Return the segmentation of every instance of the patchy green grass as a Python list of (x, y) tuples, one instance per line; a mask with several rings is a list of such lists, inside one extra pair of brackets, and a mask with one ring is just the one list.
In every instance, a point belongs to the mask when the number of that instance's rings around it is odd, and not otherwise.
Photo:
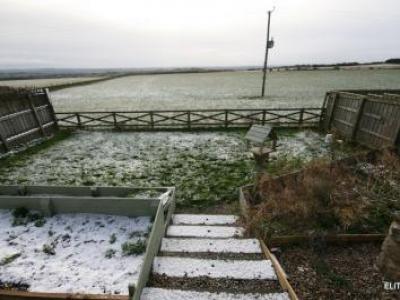
[(109, 259), (113, 258), (115, 256), (116, 252), (116, 250), (112, 249), (107, 249), (105, 253), (105, 257)]
[[(227, 205), (236, 201), (238, 187), (252, 183), (254, 177), (255, 167), (253, 159), (244, 139), (246, 130), (234, 130), (220, 131), (194, 132), (76, 132), (71, 138), (69, 133), (52, 142), (35, 149), (29, 150), (29, 154), (21, 154), (21, 158), (12, 159), (0, 169), (0, 181), (6, 184), (16, 184), (86, 186), (133, 186), (138, 187), (175, 186), (178, 209), (196, 209), (200, 211), (210, 207), (216, 207), (222, 204)], [(305, 163), (317, 157), (327, 157), (328, 151), (323, 146), (323, 136), (311, 130), (302, 130), (287, 129), (278, 131), (280, 146), (267, 171), (273, 174), (280, 174), (300, 167)]]
[(0, 173), (3, 169), (7, 169), (11, 167), (18, 166), (22, 166), (30, 160), (32, 156), (33, 156), (46, 150), (62, 141), (67, 139), (71, 137), (72, 132), (68, 130), (61, 130), (55, 134), (53, 138), (47, 139), (40, 143), (31, 147), (29, 147), (22, 151), (14, 154), (8, 155), (1, 157), (0, 155)]
[(124, 256), (137, 255), (144, 253), (146, 249), (146, 243), (144, 240), (140, 239), (135, 242), (128, 241), (122, 244), (121, 246), (122, 252)]
[(12, 225), (15, 226), (25, 226), (28, 224), (33, 222), (35, 227), (43, 227), (43, 226), (46, 222), (43, 215), (41, 213), (33, 211), (30, 211), (24, 207), (19, 207), (15, 209), (14, 209), (12, 213), (13, 217)]
[(21, 254), (20, 253), (16, 253), (11, 255), (10, 255), (3, 258), (0, 262), (0, 266), (3, 266), (8, 264), (12, 262), (17, 259), (17, 258), (21, 256)]

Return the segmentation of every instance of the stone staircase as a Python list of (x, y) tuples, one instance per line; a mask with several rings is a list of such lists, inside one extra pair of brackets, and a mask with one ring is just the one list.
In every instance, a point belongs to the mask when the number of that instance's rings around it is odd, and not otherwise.
[(207, 300), (211, 299), (218, 300), (248, 300), (252, 299), (263, 300), (278, 300), (289, 299), (288, 294), (283, 291), (278, 281), (277, 275), (271, 261), (265, 258), (260, 243), (257, 239), (251, 239), (243, 238), (244, 229), (238, 226), (238, 217), (231, 215), (201, 215), (177, 214), (172, 217), (172, 224), (168, 227), (166, 235), (162, 242), (160, 252), (153, 262), (152, 274), (147, 286), (143, 291), (141, 300), (177, 300), (190, 299)]

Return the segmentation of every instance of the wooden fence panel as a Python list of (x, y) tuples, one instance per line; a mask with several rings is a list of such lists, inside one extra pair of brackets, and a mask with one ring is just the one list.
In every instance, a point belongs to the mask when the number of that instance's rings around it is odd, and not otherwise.
[(372, 148), (379, 148), (385, 146), (396, 146), (400, 147), (400, 90), (368, 90), (358, 91), (340, 91), (328, 92), (324, 106), (326, 117), (323, 123), (326, 130), (335, 129), (342, 135), (349, 140), (355, 141)]
[(5, 89), (0, 91), (0, 153), (7, 152), (13, 148), (30, 142), (36, 139), (52, 136), (57, 129), (57, 124), (52, 105), (48, 96), (44, 90), (39, 90), (31, 91), (23, 90)]

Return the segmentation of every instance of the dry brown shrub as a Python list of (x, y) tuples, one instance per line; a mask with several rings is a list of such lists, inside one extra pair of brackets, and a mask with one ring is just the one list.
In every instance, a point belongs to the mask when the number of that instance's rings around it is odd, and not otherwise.
[(350, 226), (359, 222), (367, 215), (368, 201), (362, 195), (363, 184), (357, 175), (354, 166), (343, 164), (332, 165), (322, 162), (314, 162), (307, 168), (301, 171), (278, 178), (264, 177), (260, 184), (259, 194), (263, 201), (255, 206), (250, 218), (249, 229), (256, 233), (269, 236), (274, 230), (278, 231), (282, 228), (273, 228), (276, 223), (283, 224), (294, 231), (299, 231), (319, 228), (323, 230), (346, 230)]

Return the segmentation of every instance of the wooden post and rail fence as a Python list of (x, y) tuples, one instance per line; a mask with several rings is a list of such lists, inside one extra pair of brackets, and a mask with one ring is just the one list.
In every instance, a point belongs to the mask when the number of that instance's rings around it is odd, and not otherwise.
[(318, 126), (321, 114), (321, 108), (272, 108), (268, 109), (216, 109), (182, 110), (163, 110), (141, 111), (113, 111), (101, 112), (97, 111), (77, 112), (56, 112), (58, 124), (61, 128), (80, 128), (84, 129), (97, 128), (130, 129), (144, 130), (179, 129), (214, 128), (246, 128), (254, 124), (271, 124), (282, 127), (313, 127)]
[(255, 124), (268, 124), (279, 127), (319, 127), (329, 131), (333, 130), (338, 132), (347, 139), (358, 142), (372, 148), (378, 148), (384, 145), (396, 145), (400, 148), (400, 90), (367, 90), (333, 91), (326, 94), (323, 107), (239, 109), (162, 110), (98, 111), (54, 112), (47, 89), (40, 89), (33, 91), (0, 89), (0, 153), (9, 152), (12, 148), (28, 143), (33, 140), (45, 137), (51, 137), (58, 128), (69, 129), (105, 129), (128, 130), (186, 130), (228, 128), (247, 128)]

